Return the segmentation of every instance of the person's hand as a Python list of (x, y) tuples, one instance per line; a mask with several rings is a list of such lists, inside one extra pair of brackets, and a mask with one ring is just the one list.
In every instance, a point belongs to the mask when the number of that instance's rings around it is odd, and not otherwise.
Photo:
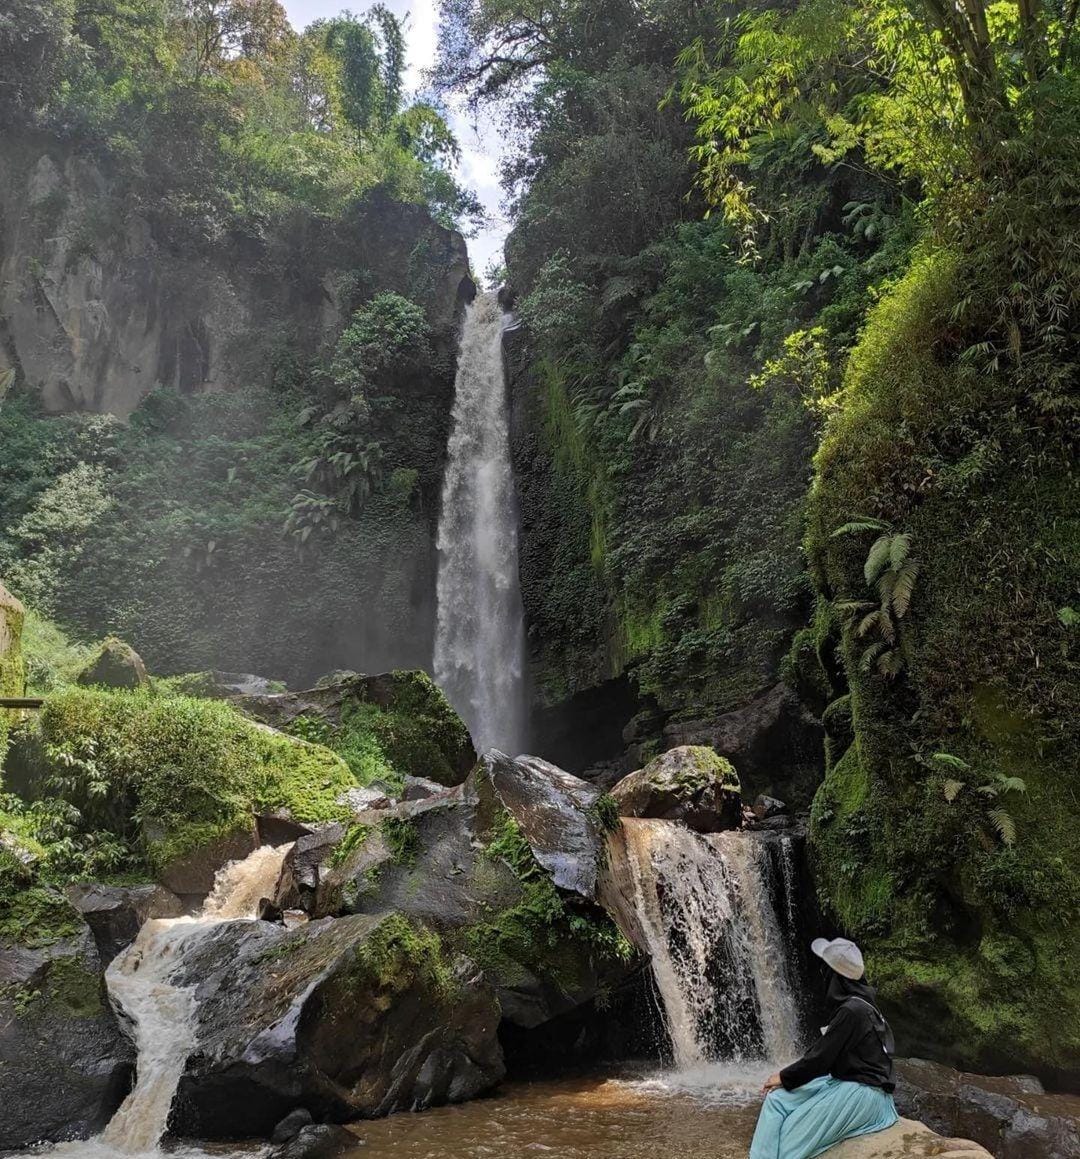
[(773, 1091), (782, 1087), (782, 1082), (779, 1073), (774, 1073), (764, 1082), (761, 1094), (767, 1095)]

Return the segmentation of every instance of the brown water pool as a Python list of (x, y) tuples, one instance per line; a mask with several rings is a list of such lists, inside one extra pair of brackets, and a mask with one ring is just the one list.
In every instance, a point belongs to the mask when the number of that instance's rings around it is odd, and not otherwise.
[(624, 1075), (506, 1084), (491, 1096), (458, 1106), (440, 1108), (417, 1114), (401, 1114), (355, 1127), (363, 1142), (350, 1159), (570, 1159), (746, 1159), (760, 1098), (756, 1093), (763, 1076), (756, 1072), (733, 1074), (717, 1066), (692, 1076)]

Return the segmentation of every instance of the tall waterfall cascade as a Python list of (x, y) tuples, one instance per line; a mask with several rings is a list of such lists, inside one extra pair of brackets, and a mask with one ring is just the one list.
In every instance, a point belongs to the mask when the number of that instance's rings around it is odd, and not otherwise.
[(438, 613), (434, 664), (436, 679), (469, 727), (478, 751), (496, 747), (514, 754), (524, 747), (525, 719), (523, 617), (518, 574), (517, 508), (509, 442), (509, 413), (501, 337), (507, 321), (493, 292), (479, 295), (466, 310), (460, 342), (451, 431), (438, 534), (439, 567), (437, 591)]
[(143, 1156), (155, 1153), (166, 1130), (170, 1109), (188, 1057), (195, 1045), (198, 1006), (194, 987), (177, 985), (175, 979), (186, 953), (224, 921), (255, 919), (260, 899), (273, 895), (289, 846), (262, 846), (245, 859), (227, 864), (217, 875), (215, 886), (198, 916), (145, 921), (135, 941), (112, 962), (105, 975), (111, 1001), (128, 1021), (137, 1051), (137, 1076), (135, 1085), (98, 1138), (54, 1147), (51, 1155), (77, 1156), (81, 1159), (116, 1159), (120, 1156)]
[(624, 818), (622, 840), (614, 847), (614, 871), (631, 909), (638, 939), (650, 956), (677, 1069), (690, 1072), (721, 1060), (742, 1063), (764, 1060), (783, 1066), (801, 1052), (800, 1018), (790, 967), (794, 920), (794, 851), (791, 837), (765, 839), (753, 833), (730, 832), (702, 835), (670, 821)]

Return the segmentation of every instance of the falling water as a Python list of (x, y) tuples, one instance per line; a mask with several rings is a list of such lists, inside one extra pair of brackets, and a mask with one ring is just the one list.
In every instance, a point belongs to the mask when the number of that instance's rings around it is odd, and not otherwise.
[(177, 986), (173, 980), (187, 950), (223, 921), (255, 919), (260, 900), (273, 894), (289, 846), (263, 846), (241, 861), (230, 862), (217, 875), (214, 888), (198, 917), (152, 920), (143, 925), (135, 941), (110, 964), (105, 977), (111, 1000), (130, 1022), (137, 1051), (137, 1083), (98, 1138), (82, 1143), (71, 1143), (52, 1149), (51, 1156), (74, 1156), (80, 1159), (105, 1159), (154, 1153), (166, 1129), (171, 1105), (189, 1054), (195, 1046), (197, 1005), (194, 986)]
[(800, 1052), (799, 1016), (786, 964), (791, 952), (785, 944), (786, 902), (779, 916), (773, 903), (783, 884), (775, 880), (768, 842), (752, 835), (733, 832), (702, 836), (670, 821), (625, 819), (623, 844), (615, 852), (626, 864), (614, 870), (624, 882), (640, 937), (650, 956), (678, 1069), (694, 1071), (719, 1059), (789, 1061)]
[(514, 754), (524, 748), (524, 631), (518, 575), (517, 513), (509, 446), (509, 424), (502, 347), (505, 319), (494, 293), (479, 295), (466, 311), (460, 344), (454, 406), (439, 530), (438, 620), (434, 662), (436, 678), (467, 723), (479, 750), (497, 747)]

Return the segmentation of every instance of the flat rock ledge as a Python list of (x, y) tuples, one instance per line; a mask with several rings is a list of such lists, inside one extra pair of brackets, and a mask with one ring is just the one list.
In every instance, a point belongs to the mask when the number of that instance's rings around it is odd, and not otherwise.
[(979, 1145), (968, 1140), (944, 1138), (919, 1122), (901, 1118), (898, 1123), (889, 1129), (849, 1140), (824, 1152), (820, 1159), (931, 1159), (993, 1159), (991, 1153)]

